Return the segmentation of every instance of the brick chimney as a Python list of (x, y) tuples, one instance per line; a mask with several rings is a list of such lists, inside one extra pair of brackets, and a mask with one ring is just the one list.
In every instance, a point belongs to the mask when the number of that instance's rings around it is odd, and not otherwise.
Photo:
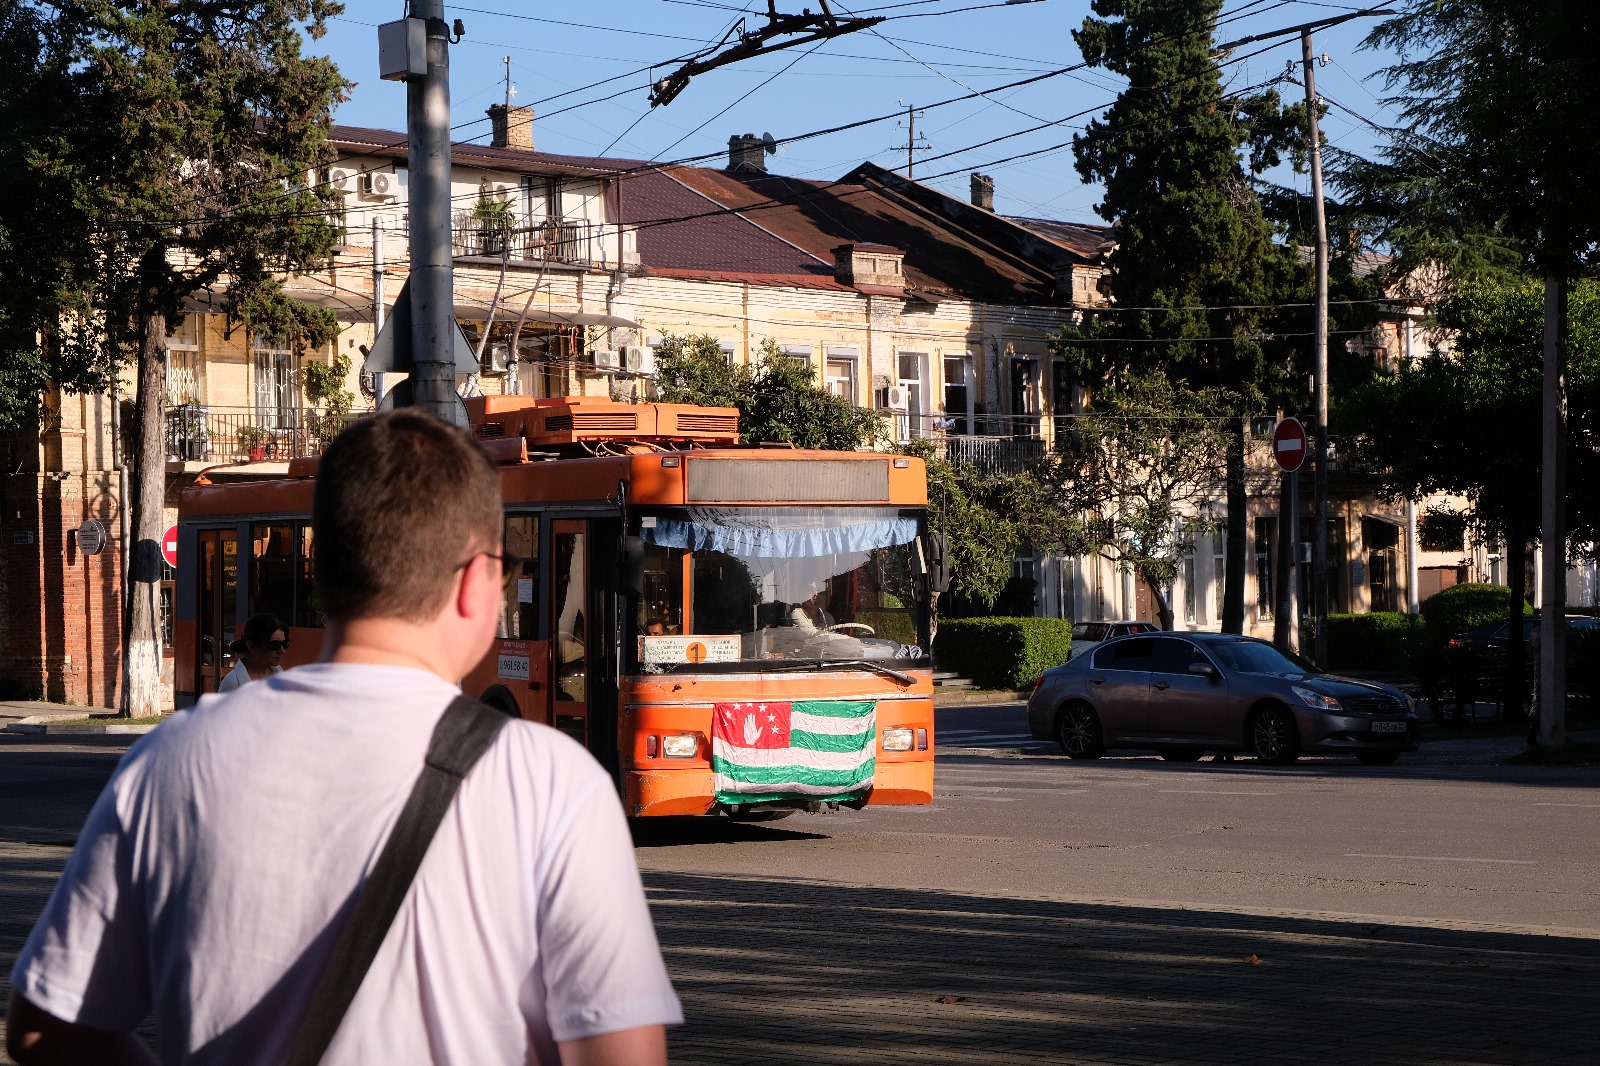
[(508, 109), (504, 104), (490, 105), (487, 112), (492, 124), (491, 147), (519, 149), (531, 151), (535, 149), (532, 128), (534, 117), (534, 108), (530, 106), (512, 106)]
[(843, 244), (833, 249), (835, 257), (835, 278), (842, 284), (849, 286), (868, 286), (875, 289), (902, 290), (906, 287), (903, 269), (904, 250), (889, 246), (865, 243)]
[(994, 208), (994, 181), (992, 177), (975, 172), (970, 175), (970, 197), (972, 205), (981, 209), (992, 212)]
[(728, 172), (735, 174), (745, 173), (754, 174), (763, 174), (767, 172), (763, 139), (753, 134), (748, 134), (731, 136), (728, 143)]

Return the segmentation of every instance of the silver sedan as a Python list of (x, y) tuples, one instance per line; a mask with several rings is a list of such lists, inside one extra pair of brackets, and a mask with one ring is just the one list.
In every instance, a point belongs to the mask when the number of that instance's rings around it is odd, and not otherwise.
[(1189, 633), (1129, 636), (1107, 641), (1088, 654), (1044, 672), (1036, 681), (1028, 706), (1030, 728), (1035, 739), (1055, 739), (1070, 758), (1095, 759), (1109, 748), (1151, 748), (1170, 761), (1196, 761), (1207, 751), (1249, 751), (1267, 764), (1287, 765), (1306, 752), (1349, 752), (1365, 764), (1387, 764), (1418, 747), (1420, 720), (1409, 697), (1391, 686), (1320, 673), (1313, 665), (1260, 639), (1224, 634)]

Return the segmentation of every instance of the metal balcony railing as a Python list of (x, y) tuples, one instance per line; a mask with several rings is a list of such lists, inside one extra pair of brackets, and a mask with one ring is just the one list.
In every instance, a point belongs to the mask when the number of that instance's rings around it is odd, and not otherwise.
[(166, 442), (168, 460), (213, 463), (255, 460), (286, 460), (295, 457), (317, 455), (331, 438), (361, 415), (354, 413), (336, 415), (310, 408), (259, 410), (252, 408), (229, 408), (183, 405), (167, 411)]
[(1038, 460), (1045, 454), (1045, 441), (1036, 437), (1016, 437), (947, 435), (941, 438), (933, 438), (936, 443), (936, 452), (951, 463), (971, 466), (986, 476), (1022, 474), (1031, 462)]
[(546, 218), (542, 219), (519, 218), (509, 215), (502, 218), (486, 218), (473, 210), (455, 211), (452, 222), (453, 255), (499, 258), (508, 253), (513, 260), (581, 265), (617, 262), (616, 247), (619, 237), (617, 227), (580, 220)]

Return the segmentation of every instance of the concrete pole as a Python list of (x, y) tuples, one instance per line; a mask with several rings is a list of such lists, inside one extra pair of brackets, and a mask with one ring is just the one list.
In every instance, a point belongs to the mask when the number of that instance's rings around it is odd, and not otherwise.
[(1328, 548), (1328, 295), (1329, 251), (1324, 200), (1320, 143), (1311, 32), (1307, 29), (1301, 32), (1305, 95), (1307, 104), (1313, 205), (1316, 229), (1316, 283), (1314, 327), (1315, 405), (1314, 439), (1315, 445), (1314, 485), (1316, 526), (1314, 539), (1312, 588), (1315, 629), (1313, 657), (1318, 666), (1326, 669), (1328, 664), (1327, 623), (1329, 592), (1327, 580)]
[(1542, 401), (1541, 494), (1541, 606), (1538, 675), (1537, 745), (1547, 750), (1556, 750), (1565, 744), (1565, 581), (1566, 577), (1565, 448), (1565, 402), (1564, 379), (1566, 356), (1567, 286), (1565, 277), (1550, 275), (1545, 278), (1545, 326)]
[(411, 16), (426, 21), (427, 74), (407, 81), (407, 117), (409, 181), (409, 234), (411, 319), (414, 404), (448, 421), (456, 421), (458, 404), (455, 393), (453, 283), (451, 220), (451, 159), (448, 37), (442, 0), (412, 0)]
[[(372, 272), (373, 292), (374, 340), (382, 329), (385, 321), (385, 263), (383, 243), (383, 228), (375, 215), (371, 221)], [(373, 388), (376, 401), (381, 401), (385, 394), (385, 374), (378, 372), (373, 375)]]

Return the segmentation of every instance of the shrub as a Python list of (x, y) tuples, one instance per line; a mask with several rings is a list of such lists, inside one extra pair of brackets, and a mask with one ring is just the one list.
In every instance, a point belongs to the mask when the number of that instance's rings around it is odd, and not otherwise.
[(1066, 661), (1070, 651), (1071, 623), (1060, 619), (1025, 617), (991, 617), (942, 620), (934, 644), (934, 659), (941, 667), (971, 678), (980, 688), (1021, 689), (1027, 687), (1041, 671)]
[[(1430, 640), (1442, 643), (1452, 637), (1495, 621), (1507, 618), (1510, 612), (1510, 590), (1504, 586), (1468, 583), (1452, 586), (1430, 597), (1421, 604), (1421, 612)], [(1524, 602), (1523, 613), (1531, 613), (1531, 608)]]
[(1412, 640), (1421, 623), (1415, 616), (1397, 612), (1373, 612), (1366, 614), (1334, 614), (1327, 617), (1329, 667), (1334, 670), (1358, 668), (1388, 670), (1405, 670), (1413, 667)]

